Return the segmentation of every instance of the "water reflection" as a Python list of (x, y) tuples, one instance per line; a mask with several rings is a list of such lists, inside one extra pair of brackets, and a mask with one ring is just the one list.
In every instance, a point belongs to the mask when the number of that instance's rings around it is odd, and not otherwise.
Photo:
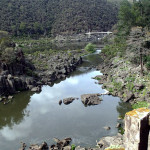
[(15, 100), (13, 100), (11, 104), (3, 105), (4, 104), (0, 103), (0, 129), (5, 126), (7, 126), (11, 128), (14, 124), (18, 124), (22, 122), (24, 116), (28, 116), (29, 114), (29, 113), (26, 109), (29, 102), (31, 93), (29, 92), (22, 92), (24, 93), (19, 93), (19, 94), (15, 96)]
[[(105, 92), (100, 85), (94, 83), (97, 81), (91, 78), (101, 73), (99, 71), (91, 70), (87, 68), (83, 69), (84, 67), (88, 67), (92, 65), (96, 65), (101, 60), (95, 55), (87, 56), (88, 61), (85, 62), (77, 71), (73, 72), (71, 76), (66, 78), (66, 80), (56, 83), (52, 87), (48, 86), (43, 86), (41, 93), (32, 95), (30, 92), (20, 93), (13, 102), (12, 104), (8, 104), (7, 107), (0, 105), (0, 144), (3, 148), (3, 150), (14, 149), (19, 149), (19, 142), (24, 141), (29, 145), (29, 143), (40, 143), (44, 141), (51, 143), (54, 137), (61, 139), (65, 137), (69, 137), (73, 138), (73, 143), (77, 145), (89, 146), (93, 146), (97, 143), (95, 141), (103, 136), (111, 135), (115, 135), (117, 133), (117, 129), (115, 128), (118, 116), (118, 112), (122, 113), (121, 107), (125, 107), (121, 102), (117, 108), (117, 106), (120, 99), (115, 97), (109, 96), (103, 96), (102, 98), (103, 100), (100, 105), (88, 107), (84, 107), (80, 99), (75, 101), (69, 105), (62, 104), (61, 106), (58, 104), (59, 100), (64, 98), (71, 97), (79, 97), (83, 94), (92, 93), (103, 93)], [(111, 126), (111, 131), (106, 131), (102, 128), (105, 126)]]
[(118, 112), (120, 117), (123, 118), (124, 118), (124, 117), (126, 113), (127, 112), (132, 110), (132, 107), (130, 103), (126, 103), (121, 100), (121, 102), (120, 100), (116, 108)]

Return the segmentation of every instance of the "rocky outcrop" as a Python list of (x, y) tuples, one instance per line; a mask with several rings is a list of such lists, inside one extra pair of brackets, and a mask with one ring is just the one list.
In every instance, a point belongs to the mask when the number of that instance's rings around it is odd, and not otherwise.
[(99, 103), (103, 100), (99, 97), (101, 95), (99, 94), (83, 94), (85, 95), (81, 95), (81, 100), (84, 105), (88, 106), (92, 105), (96, 105), (101, 104)]
[(36, 86), (36, 80), (35, 82), (34, 77), (28, 76), (28, 71), (35, 70), (34, 66), (26, 59), (25, 58), (23, 53), (22, 50), (18, 49), (15, 53), (15, 58), (13, 62), (6, 63), (6, 61), (0, 61), (0, 96), (12, 94), (16, 93), (17, 91), (21, 91), (30, 89), (31, 85), (34, 86)]
[(120, 134), (115, 135), (117, 136), (111, 136), (113, 137), (107, 136), (109, 137), (104, 137), (101, 139), (99, 139), (101, 140), (97, 142), (97, 146), (99, 147), (99, 150), (104, 150), (111, 145), (118, 145), (124, 147), (123, 138), (124, 137)]
[(21, 91), (31, 89), (31, 87), (36, 86), (36, 82), (33, 77), (17, 76), (13, 76), (10, 74), (6, 75), (0, 75), (0, 94), (3, 95), (8, 95), (16, 93), (17, 91)]
[[(22, 51), (20, 50), (16, 55), (17, 60), (20, 60), (10, 64), (3, 63), (5, 62), (0, 62), (0, 96), (13, 94), (17, 92), (17, 91), (30, 90), (33, 92), (40, 92), (41, 90), (41, 86), (46, 84), (50, 85), (55, 81), (58, 79), (64, 78), (76, 69), (77, 65), (81, 64), (83, 59), (79, 56), (75, 54), (66, 54), (64, 53), (52, 55), (53, 56), (39, 53), (39, 56), (35, 56), (29, 55), (28, 58), (30, 59), (25, 59), (25, 58)], [(35, 60), (36, 63), (33, 64), (29, 63), (31, 60)], [(42, 63), (39, 66), (39, 62), (44, 62)], [(72, 56), (69, 55), (74, 55)]]
[[(64, 78), (76, 69), (77, 66), (82, 63), (82, 58), (75, 53), (71, 52), (73, 53), (65, 54), (67, 53), (63, 53), (52, 55), (40, 54), (37, 56), (31, 56), (30, 54), (29, 58), (32, 60), (34, 60), (34, 64), (36, 69), (36, 73), (44, 84), (50, 84), (58, 79), (60, 79)], [(39, 61), (40, 63), (42, 58), (42, 64), (41, 62), (39, 66)]]
[(95, 78), (98, 80), (99, 84), (103, 84), (103, 88), (108, 90), (111, 95), (117, 96), (121, 98), (124, 102), (128, 102), (133, 103), (137, 101), (145, 101), (150, 102), (150, 96), (148, 88), (149, 86), (149, 75), (147, 75), (149, 71), (147, 70), (146, 66), (143, 66), (143, 72), (146, 74), (142, 75), (141, 70), (140, 59), (140, 49), (144, 50), (143, 51), (143, 57), (144, 59), (144, 55), (149, 55), (150, 53), (149, 49), (146, 43), (143, 39), (146, 39), (145, 31), (143, 31), (140, 27), (136, 27), (131, 29), (130, 35), (128, 37), (126, 42), (127, 46), (125, 50), (124, 49), (123, 57), (120, 57), (120, 56), (119, 52), (117, 56), (110, 59), (110, 57), (104, 54), (102, 50), (101, 56), (104, 61), (96, 68), (99, 70), (104, 74)]

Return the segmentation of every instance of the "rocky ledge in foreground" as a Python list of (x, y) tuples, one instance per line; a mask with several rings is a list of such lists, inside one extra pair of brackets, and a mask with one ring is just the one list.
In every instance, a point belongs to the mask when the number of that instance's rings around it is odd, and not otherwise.
[[(44, 142), (40, 145), (37, 144), (33, 145), (29, 145), (31, 146), (27, 149), (30, 150), (71, 150), (71, 146), (69, 146), (69, 145), (72, 140), (72, 139), (68, 137), (69, 138), (66, 138), (62, 140), (60, 140), (56, 138), (53, 139), (56, 143), (57, 144), (49, 145), (45, 142)], [(20, 149), (18, 150), (26, 150), (27, 146), (25, 143), (22, 143), (22, 145)]]
[[(118, 134), (118, 135), (110, 137), (104, 137), (99, 141), (98, 141), (96, 146), (93, 148), (87, 148), (79, 146), (71, 145), (70, 144), (72, 140), (71, 138), (66, 138), (62, 140), (60, 140), (56, 138), (52, 139), (57, 143), (55, 144), (49, 145), (45, 142), (44, 142), (40, 145), (36, 144), (32, 145), (29, 146), (28, 150), (104, 150), (111, 145), (118, 145), (122, 147), (124, 147), (123, 140), (123, 136), (120, 134)], [(27, 150), (27, 146), (24, 142), (23, 144), (22, 142), (21, 147), (19, 150)]]

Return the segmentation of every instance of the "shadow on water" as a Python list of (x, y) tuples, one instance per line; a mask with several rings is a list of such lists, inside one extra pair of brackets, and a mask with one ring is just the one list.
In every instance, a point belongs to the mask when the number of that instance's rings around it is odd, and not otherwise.
[(122, 101), (119, 101), (117, 106), (116, 109), (118, 111), (119, 115), (120, 118), (124, 118), (126, 113), (127, 112), (132, 110), (131, 104), (130, 103), (126, 103), (121, 100)]
[(2, 102), (0, 105), (0, 129), (4, 127), (4, 126), (8, 126), (11, 127), (15, 124), (18, 124), (22, 122), (23, 118), (27, 115), (29, 115), (29, 113), (26, 109), (30, 100), (30, 97), (32, 93), (30, 92), (23, 92), (18, 94), (16, 94), (14, 99), (13, 99), (11, 103), (4, 105)]

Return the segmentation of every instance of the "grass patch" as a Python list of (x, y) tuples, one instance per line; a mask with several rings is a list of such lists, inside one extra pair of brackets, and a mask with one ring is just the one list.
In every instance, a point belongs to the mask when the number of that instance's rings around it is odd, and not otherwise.
[(134, 104), (132, 106), (133, 109), (136, 109), (144, 107), (148, 108), (148, 107), (150, 104), (150, 103), (149, 103), (145, 101), (140, 101), (142, 102), (137, 102)]

